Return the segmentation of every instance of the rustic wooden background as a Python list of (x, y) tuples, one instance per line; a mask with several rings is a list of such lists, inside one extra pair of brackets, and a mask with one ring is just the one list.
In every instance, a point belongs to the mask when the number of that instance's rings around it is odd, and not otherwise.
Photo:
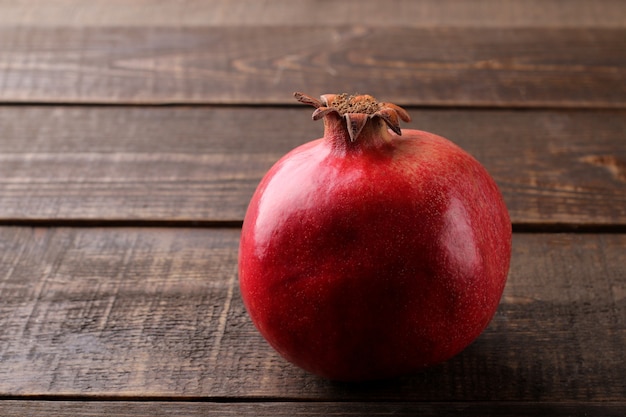
[[(626, 416), (626, 2), (615, 0), (520, 0), (330, 1), (0, 0), (0, 414), (4, 416), (224, 416), (363, 415)], [(309, 121), (311, 110), (292, 100), (296, 90), (313, 95), (342, 91), (366, 93), (407, 107), (414, 120), (405, 127), (431, 131), (450, 138), (476, 156), (494, 176), (504, 195), (514, 224), (513, 258), (507, 287), (497, 315), (480, 339), (453, 360), (412, 377), (366, 384), (337, 384), (313, 377), (283, 361), (259, 336), (245, 313), (237, 285), (237, 245), (246, 204), (263, 173), (286, 151), (321, 134), (321, 124)]]

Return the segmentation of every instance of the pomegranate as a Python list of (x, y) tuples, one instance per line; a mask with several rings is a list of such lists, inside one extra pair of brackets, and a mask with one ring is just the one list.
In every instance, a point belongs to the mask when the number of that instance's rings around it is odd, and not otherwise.
[(431, 133), (400, 128), (399, 121), (411, 121), (405, 109), (390, 103), (380, 103), (368, 95), (326, 94), (319, 100), (297, 92), (298, 101), (314, 106), (313, 120), (324, 119), (324, 137), (299, 146), (280, 159), (263, 178), (250, 202), (242, 228), (239, 256), (239, 277), (242, 297), (250, 317), (262, 335), (284, 358), (306, 370), (333, 380), (362, 380), (388, 378), (414, 372), (446, 360), (462, 351), (481, 334), (495, 313), (505, 285), (511, 254), (511, 222), (497, 185), (479, 162), (452, 142)]

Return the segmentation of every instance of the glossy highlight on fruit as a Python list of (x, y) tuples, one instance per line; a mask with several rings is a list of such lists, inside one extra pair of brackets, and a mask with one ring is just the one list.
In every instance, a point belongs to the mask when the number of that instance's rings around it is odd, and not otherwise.
[(318, 99), (296, 92), (298, 101), (314, 106), (313, 120), (324, 119), (324, 137), (301, 145), (280, 159), (262, 179), (250, 202), (243, 224), (239, 254), (239, 276), (241, 293), (248, 313), (261, 334), (283, 357), (305, 370), (330, 379), (350, 381), (387, 378), (415, 372), (446, 360), (462, 351), (480, 335), (495, 314), (506, 282), (511, 254), (511, 224), (505, 204), (493, 179), (479, 162), (452, 142), (431, 133), (400, 128), (399, 122), (411, 120), (405, 109), (390, 103), (380, 103), (368, 95), (327, 94)]

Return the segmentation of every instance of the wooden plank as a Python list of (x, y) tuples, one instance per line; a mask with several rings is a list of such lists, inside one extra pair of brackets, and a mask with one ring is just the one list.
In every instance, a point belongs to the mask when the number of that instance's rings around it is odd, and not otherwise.
[(178, 416), (193, 417), (235, 416), (240, 417), (252, 416), (257, 417), (328, 416), (407, 416), (441, 417), (452, 416), (534, 417), (540, 415), (547, 415), (555, 417), (623, 417), (626, 412), (626, 404), (622, 403), (496, 403), (470, 403), (466, 402), (446, 403), (412, 403), (408, 402), (392, 403), (325, 403), (313, 402), (307, 403), (293, 402), (261, 403), (161, 402), (140, 402), (118, 401), (110, 402), (88, 401), (0, 401), (0, 409), (5, 417), (22, 417), (26, 415), (30, 417), (73, 417), (78, 415), (95, 417), (99, 416), (138, 417), (174, 417)]
[(77, 396), (95, 399), (106, 397), (192, 399), (225, 402), (246, 398), (334, 401), (533, 401), (537, 402), (610, 401), (623, 402), (626, 395), (626, 234), (515, 234), (511, 273), (499, 311), (486, 332), (463, 353), (446, 363), (412, 377), (360, 385), (330, 383), (305, 373), (282, 360), (260, 337), (248, 319), (239, 296), (236, 273), (238, 229), (44, 228), (6, 227), (0, 228), (0, 353), (0, 394), (14, 398), (28, 396)]
[(257, 103), (292, 104), (291, 92), (303, 90), (313, 94), (346, 91), (366, 92), (401, 105), (541, 107), (581, 107), (624, 108), (626, 104), (626, 54), (626, 28), (595, 29), (563, 28), (456, 28), (440, 27), (418, 28), (372, 28), (364, 26), (234, 26), (199, 28), (31, 28), (0, 28), (0, 98), (1, 102), (94, 103)]
[(290, 0), (261, 1), (257, 0), (240, 0), (234, 3), (227, 0), (181, 0), (174, 2), (163, 0), (154, 0), (147, 2), (140, 0), (49, 0), (45, 2), (35, 2), (28, 0), (0, 0), (0, 26), (58, 27), (103, 27), (107, 26), (146, 27), (150, 26), (171, 27), (246, 25), (337, 25), (398, 26), (420, 27), (428, 26), (533, 27), (624, 27), (626, 23), (626, 8), (621, 0), (569, 0), (565, 3), (559, 0), (474, 0), (470, 2), (462, 0), (397, 0), (383, 7), (377, 1), (343, 0), (332, 5), (333, 12), (328, 14), (328, 6), (315, 1), (300, 1), (296, 4)]
[[(5, 106), (0, 108), (0, 218), (5, 224), (14, 221), (114, 221), (241, 222), (254, 189), (267, 169), (291, 148), (322, 135), (322, 124), (311, 121), (309, 108), (201, 107), (107, 107)], [(626, 180), (626, 111), (478, 110), (448, 110), (410, 109), (414, 120), (405, 127), (431, 131), (449, 138), (477, 157), (493, 175), (502, 190), (514, 223), (518, 225), (626, 226)]]

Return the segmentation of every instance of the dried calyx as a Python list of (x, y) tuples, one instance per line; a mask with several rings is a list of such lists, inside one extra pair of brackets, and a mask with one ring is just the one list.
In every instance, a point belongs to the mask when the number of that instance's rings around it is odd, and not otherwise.
[(319, 120), (330, 113), (335, 112), (346, 121), (346, 125), (350, 139), (353, 143), (357, 139), (369, 119), (378, 118), (382, 119), (390, 129), (398, 135), (402, 135), (399, 123), (399, 119), (405, 122), (410, 122), (410, 117), (404, 109), (392, 103), (381, 102), (377, 102), (374, 97), (367, 95), (327, 94), (321, 96), (321, 101), (302, 93), (297, 92), (293, 95), (300, 102), (314, 106), (316, 109), (313, 114), (313, 120)]

